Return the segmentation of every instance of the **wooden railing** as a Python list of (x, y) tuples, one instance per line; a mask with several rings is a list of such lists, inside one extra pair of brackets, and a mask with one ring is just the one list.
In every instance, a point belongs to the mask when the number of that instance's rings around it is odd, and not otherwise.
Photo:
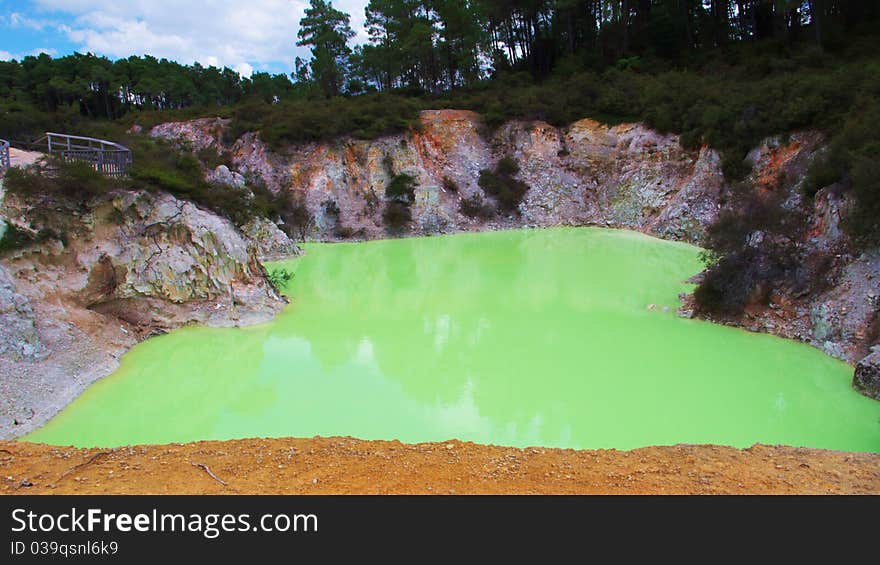
[(99, 139), (48, 132), (45, 137), (48, 144), (48, 153), (58, 155), (65, 160), (86, 162), (92, 164), (97, 171), (105, 175), (113, 177), (120, 177), (126, 175), (129, 168), (133, 164), (132, 153), (128, 148), (116, 143)]
[(8, 141), (0, 139), (0, 174), (1, 174), (10, 167), (10, 145)]

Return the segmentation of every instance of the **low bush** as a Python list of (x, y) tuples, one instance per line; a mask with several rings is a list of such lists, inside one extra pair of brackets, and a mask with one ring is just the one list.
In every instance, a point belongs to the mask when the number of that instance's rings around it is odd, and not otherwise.
[(880, 244), (880, 147), (875, 147), (876, 155), (872, 157), (858, 156), (853, 159), (851, 174), (852, 190), (856, 205), (844, 222), (844, 226), (862, 247), (874, 247)]
[(81, 204), (96, 196), (102, 195), (112, 189), (114, 185), (111, 181), (99, 173), (89, 163), (63, 161), (59, 159), (49, 158), (30, 167), (24, 168), (13, 167), (7, 171), (5, 181), (6, 190), (25, 196), (48, 197), (61, 197)]
[(767, 288), (763, 284), (771, 273), (761, 265), (758, 252), (752, 248), (738, 253), (720, 257), (713, 265), (708, 268), (701, 283), (694, 291), (694, 297), (697, 305), (702, 312), (735, 316), (741, 314), (750, 303), (766, 300)]
[(311, 234), (315, 227), (315, 220), (314, 216), (307, 207), (304, 197), (298, 195), (293, 197), (281, 198), (281, 202), (279, 215), (283, 222), (282, 227), (287, 235), (304, 242)]
[(0, 255), (4, 254), (8, 252), (24, 248), (31, 244), (35, 241), (34, 237), (11, 224), (0, 224), (0, 251)]
[(386, 93), (370, 93), (355, 97), (326, 99), (291, 99), (275, 104), (252, 98), (235, 107), (230, 126), (224, 133), (226, 141), (233, 141), (248, 132), (259, 131), (263, 141), (273, 148), (280, 150), (290, 144), (348, 136), (360, 139), (373, 139), (380, 136), (402, 132), (417, 126), (419, 113), (427, 105), (421, 99)]
[(459, 193), (459, 187), (457, 183), (451, 178), (445, 175), (441, 184), (442, 188), (448, 192), (455, 193)]
[(228, 167), (232, 167), (232, 162), (231, 155), (227, 152), (218, 150), (216, 146), (209, 146), (197, 151), (195, 154), (198, 160), (207, 168), (211, 170), (215, 169), (219, 166), (224, 165)]
[(387, 202), (383, 214), (383, 221), (385, 225), (391, 233), (400, 233), (412, 220), (412, 213), (409, 205), (401, 202), (392, 200)]
[(515, 178), (520, 169), (516, 160), (510, 156), (506, 156), (499, 161), (494, 170), (485, 169), (480, 172), (478, 184), (485, 193), (493, 197), (497, 203), (499, 211), (506, 214), (520, 214), (519, 205), (529, 188), (527, 184)]
[(418, 185), (415, 176), (405, 173), (395, 173), (393, 162), (389, 155), (383, 159), (383, 165), (390, 178), (385, 188), (384, 194), (386, 203), (383, 212), (383, 221), (389, 232), (394, 234), (402, 232), (412, 219), (411, 207), (415, 200), (415, 189)]
[(484, 221), (490, 219), (495, 215), (495, 211), (493, 207), (484, 201), (483, 197), (478, 192), (468, 198), (462, 199), (459, 205), (459, 211), (464, 215), (473, 219), (479, 219)]
[(360, 230), (356, 230), (350, 226), (346, 226), (342, 224), (337, 224), (333, 231), (335, 237), (339, 239), (349, 239), (358, 235), (362, 235), (364, 231)]
[(739, 315), (751, 304), (766, 304), (773, 290), (785, 285), (792, 286), (803, 285), (804, 266), (799, 261), (796, 243), (806, 226), (804, 215), (800, 210), (788, 210), (783, 207), (783, 195), (779, 193), (760, 194), (748, 184), (741, 183), (734, 186), (732, 208), (722, 212), (716, 222), (708, 228), (704, 243), (708, 251), (701, 255), (708, 266), (703, 279), (694, 292), (697, 307), (703, 312), (733, 316)]
[(332, 199), (326, 199), (322, 204), (322, 209), (325, 216), (331, 218), (338, 218), (341, 212), (339, 207), (336, 201)]
[(385, 198), (406, 205), (411, 205), (415, 200), (415, 189), (418, 185), (415, 176), (408, 174), (403, 173), (392, 176), (385, 189)]
[(267, 277), (268, 282), (279, 292), (283, 292), (287, 285), (294, 275), (289, 270), (282, 268), (274, 269), (268, 272)]
[(205, 180), (203, 167), (197, 155), (187, 151), (178, 149), (164, 141), (136, 137), (130, 141), (135, 163), (130, 171), (131, 183), (135, 188), (153, 191), (160, 190), (168, 192), (176, 197), (192, 201), (228, 219), (241, 226), (256, 217), (274, 218), (295, 215), (285, 200), (271, 193), (259, 177), (250, 176), (244, 189), (229, 187), (214, 187)]

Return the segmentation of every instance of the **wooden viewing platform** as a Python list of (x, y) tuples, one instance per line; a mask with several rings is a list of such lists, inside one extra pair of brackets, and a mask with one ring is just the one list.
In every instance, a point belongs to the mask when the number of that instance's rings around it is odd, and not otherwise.
[(92, 164), (97, 171), (107, 176), (114, 177), (125, 176), (133, 161), (132, 154), (128, 148), (116, 143), (100, 139), (49, 132), (45, 135), (48, 145), (48, 154), (58, 155), (65, 160), (86, 162)]

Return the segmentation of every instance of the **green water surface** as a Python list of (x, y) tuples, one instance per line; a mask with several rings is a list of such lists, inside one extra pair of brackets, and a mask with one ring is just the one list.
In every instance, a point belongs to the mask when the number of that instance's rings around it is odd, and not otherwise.
[(338, 435), (417, 442), (456, 439), (516, 446), (540, 445), (579, 448), (621, 448), (680, 443), (709, 443), (747, 446), (757, 442), (858, 451), (880, 451), (880, 403), (858, 395), (850, 386), (852, 368), (806, 345), (675, 316), (679, 293), (689, 289), (683, 281), (701, 269), (697, 248), (621, 231), (574, 228), (533, 231), (516, 231), (346, 244), (308, 244), (306, 257), (278, 264), (296, 273), (287, 290), (294, 300), (272, 323), (241, 329), (187, 328), (143, 342), (126, 355), (118, 372), (96, 383), (51, 422), (25, 439), (53, 444), (99, 446), (252, 437)]

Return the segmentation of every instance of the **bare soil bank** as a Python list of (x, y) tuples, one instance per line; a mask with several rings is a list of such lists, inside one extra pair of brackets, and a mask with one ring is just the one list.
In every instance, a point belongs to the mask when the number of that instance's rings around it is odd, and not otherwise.
[(538, 448), (517, 449), (452, 441), (411, 445), (393, 441), (368, 441), (346, 438), (217, 440), (159, 446), (136, 446), (112, 450), (67, 448), (15, 442), (0, 442), (0, 493), (9, 494), (543, 494), (880, 494), (880, 455), (757, 445), (745, 450), (713, 445), (649, 447), (631, 451), (599, 450), (582, 451)]

